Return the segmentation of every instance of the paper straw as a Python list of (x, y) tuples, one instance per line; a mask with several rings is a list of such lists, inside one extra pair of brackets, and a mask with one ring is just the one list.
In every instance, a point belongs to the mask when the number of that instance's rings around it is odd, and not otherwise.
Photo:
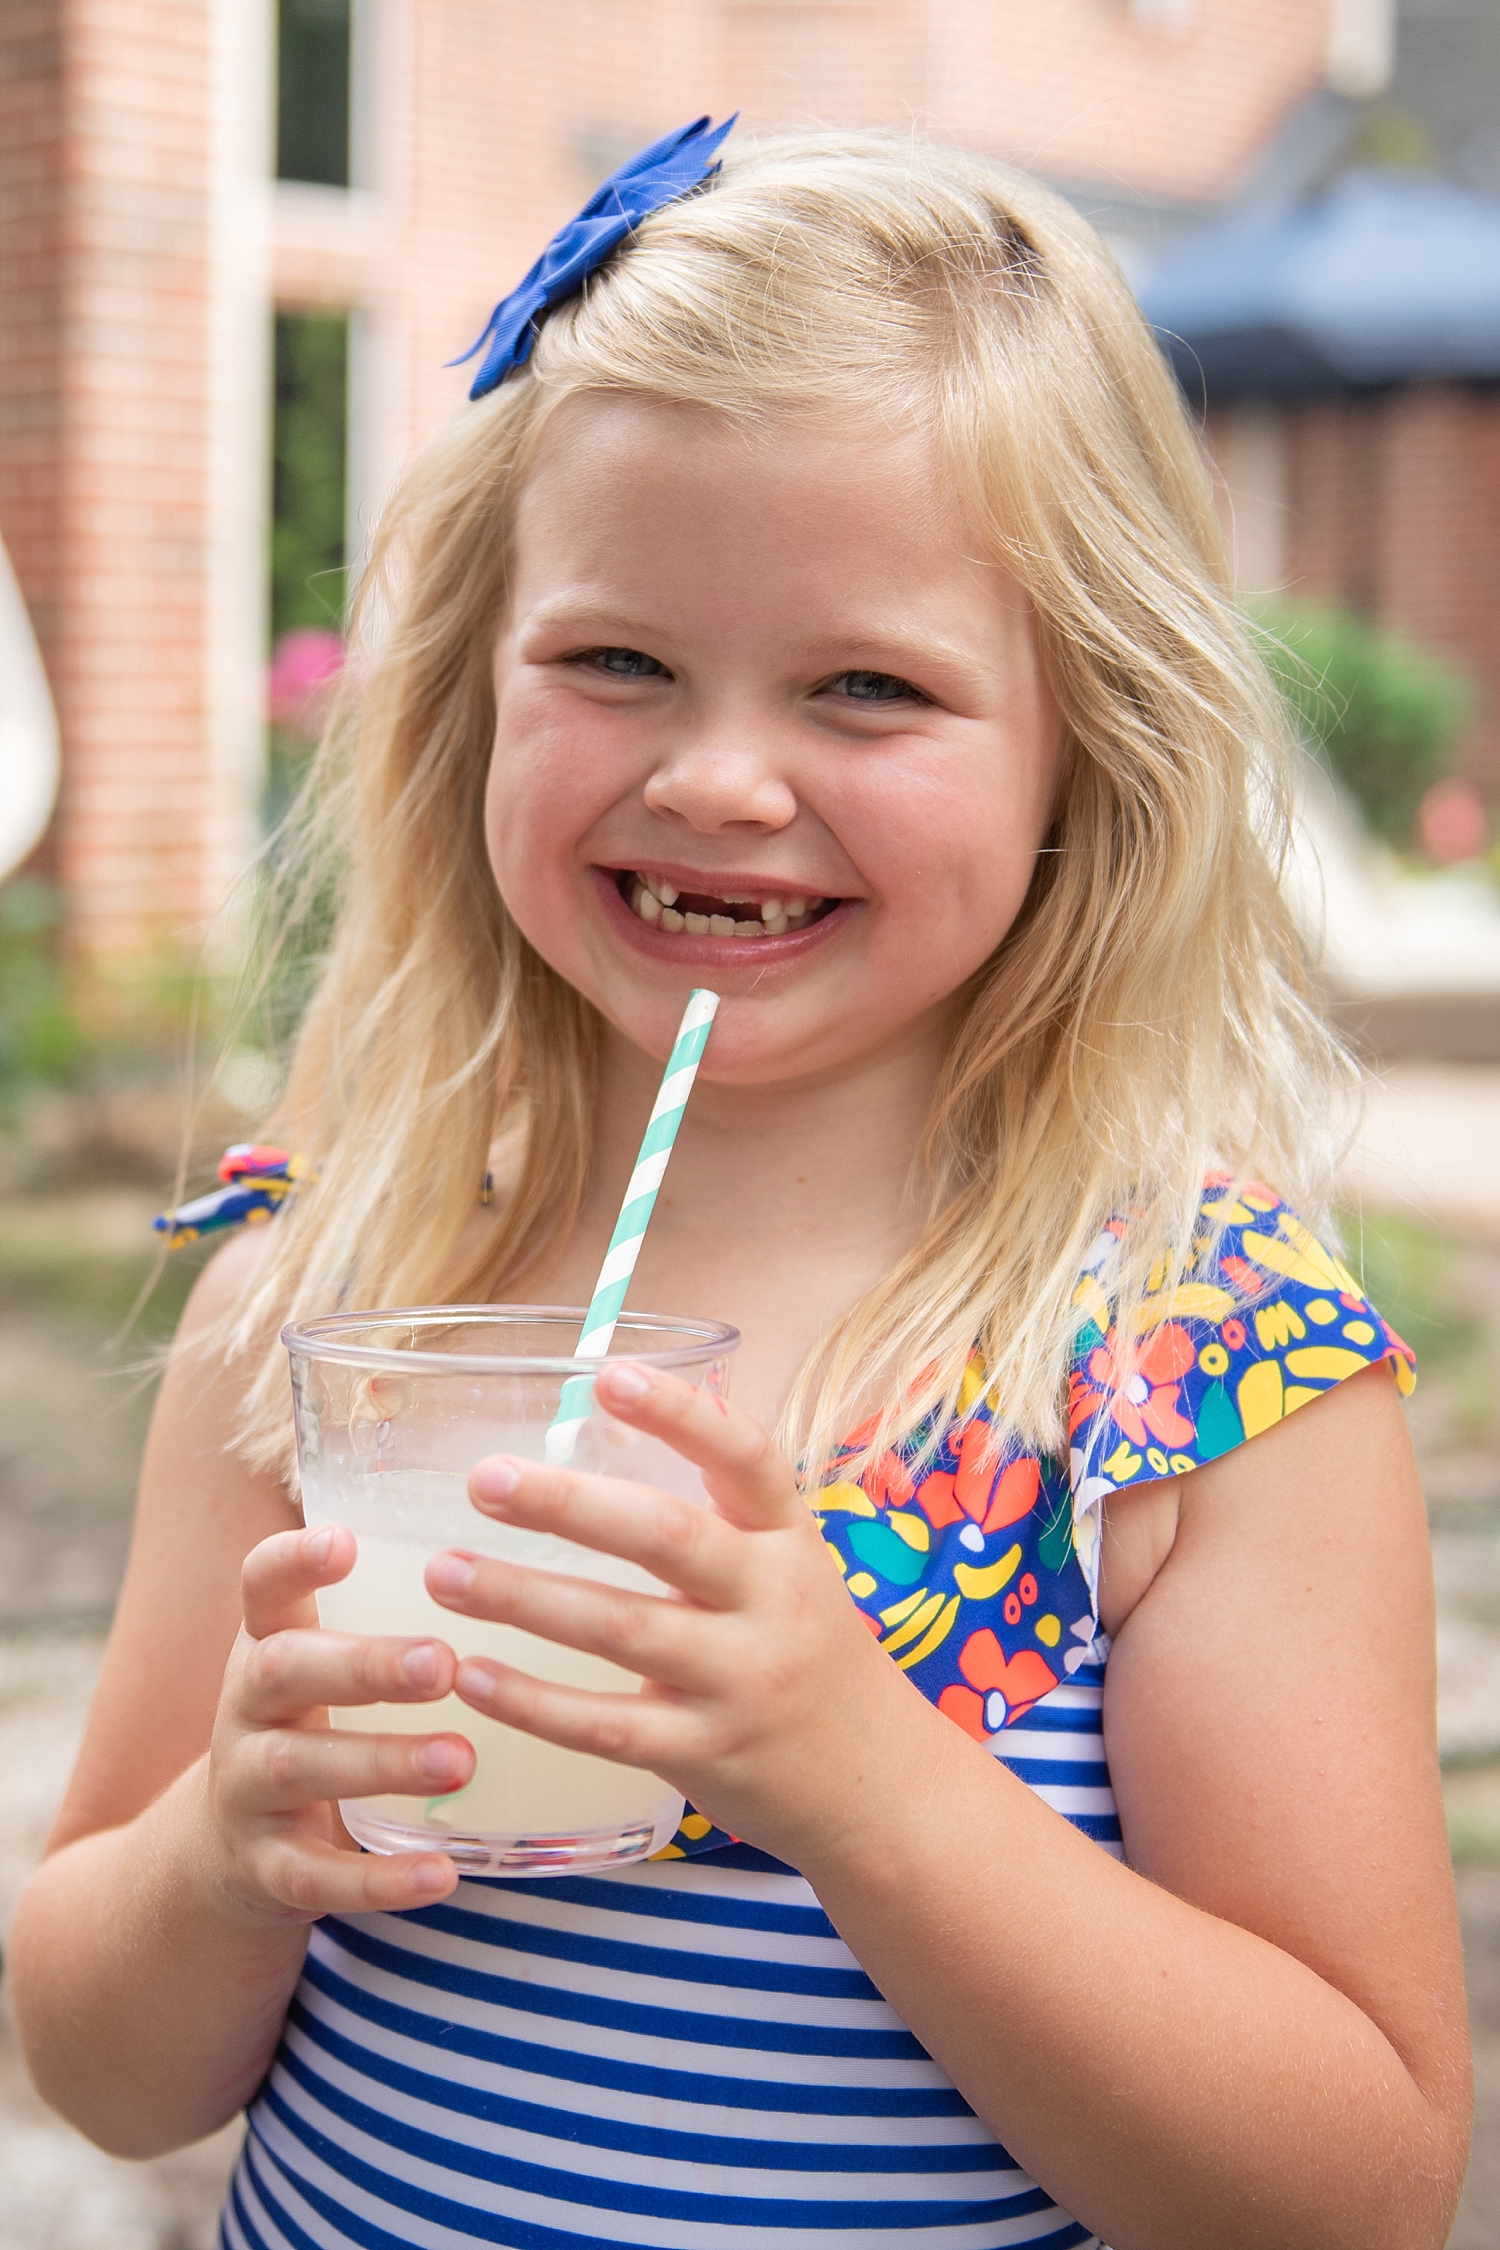
[[(695, 989), (689, 997), (585, 1320), (575, 1356), (602, 1359), (608, 1350), (720, 998), (707, 989)], [(574, 1376), (564, 1384), (557, 1413), (545, 1437), (545, 1457), (549, 1463), (564, 1464), (572, 1458), (578, 1432), (589, 1415), (594, 1377)]]

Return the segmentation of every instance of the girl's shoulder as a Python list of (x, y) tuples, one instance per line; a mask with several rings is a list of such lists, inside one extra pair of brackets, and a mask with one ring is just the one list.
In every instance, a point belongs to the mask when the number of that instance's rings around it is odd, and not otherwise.
[(1076, 1505), (1086, 1508), (1109, 1491), (1187, 1472), (1230, 1451), (1372, 1364), (1389, 1361), (1403, 1395), (1415, 1386), (1416, 1355), (1371, 1303), (1357, 1278), (1271, 1186), (1212, 1175), (1199, 1208), (1204, 1226), (1181, 1278), (1171, 1281), (1164, 1257), (1122, 1330), (1109, 1282), (1131, 1219), (1112, 1220), (1091, 1251), (1073, 1297), (1080, 1316), (1069, 1371), (1070, 1472)]
[(1110, 1646), (1099, 1626), (1100, 1521), (1109, 1495), (1184, 1475), (1238, 1447), (1353, 1375), (1388, 1360), (1404, 1393), (1414, 1384), (1415, 1355), (1370, 1303), (1353, 1274), (1271, 1187), (1214, 1176), (1204, 1184), (1201, 1233), (1180, 1279), (1165, 1256), (1122, 1332), (1111, 1284), (1133, 1218), (1112, 1219), (1091, 1249), (1073, 1294), (1079, 1321), (1067, 1374), (1069, 1443), (1062, 1453), (1027, 1444), (1008, 1428), (976, 1352), (951, 1422), (874, 1460), (856, 1480), (835, 1474), (812, 1498), (827, 1542), (870, 1631), (933, 1701), (984, 1741), (1063, 1689), (1097, 1688)]

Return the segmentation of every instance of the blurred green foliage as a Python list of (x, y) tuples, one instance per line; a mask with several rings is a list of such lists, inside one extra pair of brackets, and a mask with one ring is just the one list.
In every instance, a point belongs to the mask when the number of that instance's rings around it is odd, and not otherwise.
[[(133, 1189), (107, 1189), (8, 1199), (0, 1208), (0, 1307), (34, 1307), (81, 1317), (102, 1327), (117, 1328), (127, 1319), (158, 1262), (160, 1238), (151, 1229), (152, 1201)], [(222, 1239), (215, 1237), (168, 1254), (139, 1320), (131, 1329), (132, 1342), (139, 1345), (172, 1335), (196, 1276)]]
[(1475, 1769), (1458, 1760), (1452, 1768), (1445, 1759), (1444, 1793), (1450, 1848), (1455, 1865), (1500, 1866), (1500, 1766), (1488, 1760)]
[(1466, 1435), (1475, 1440), (1491, 1432), (1496, 1422), (1491, 1324), (1476, 1307), (1472, 1284), (1467, 1273), (1468, 1247), (1460, 1238), (1410, 1213), (1381, 1210), (1341, 1213), (1347, 1262), (1382, 1315), (1418, 1355), (1419, 1379), (1438, 1379), (1451, 1386), (1456, 1408)]
[(62, 903), (56, 886), (40, 877), (22, 876), (0, 885), (0, 1108), (6, 1108), (29, 1089), (71, 1084), (79, 1074), (87, 1045), (71, 1005), (61, 950)]
[(1374, 832), (1399, 849), (1411, 846), (1416, 810), (1425, 791), (1452, 768), (1457, 738), (1475, 700), (1469, 675), (1451, 663), (1338, 608), (1268, 602), (1257, 607), (1264, 654), (1308, 744), (1357, 801)]
[(345, 596), (345, 525), (349, 319), (345, 314), (299, 313), (276, 314), (271, 557), (271, 640), (298, 626), (341, 627)]

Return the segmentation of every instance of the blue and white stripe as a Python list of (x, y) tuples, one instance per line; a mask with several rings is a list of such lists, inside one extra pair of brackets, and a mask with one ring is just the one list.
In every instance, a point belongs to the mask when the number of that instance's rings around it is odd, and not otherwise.
[[(586, 2250), (587, 2245), (682, 2250), (981, 2250), (1094, 2243), (1020, 2170), (870, 1983), (800, 1876), (744, 1845), (588, 1878), (462, 1883), (451, 1901), (411, 1915), (329, 1919), (316, 1928), (276, 2061), (258, 2098), (222, 2225), (222, 2250), (474, 2250)], [(1098, 1677), (1061, 1686), (994, 1746), (1004, 1762), (1070, 1821), (1117, 1854), (1120, 1835), (1104, 1759)]]
[[(719, 1002), (718, 994), (696, 987), (689, 996), (614, 1230), (589, 1304), (575, 1357), (600, 1360), (607, 1354)], [(571, 1462), (579, 1431), (589, 1414), (594, 1377), (574, 1375), (562, 1387), (558, 1410), (544, 1440), (546, 1459), (556, 1465)]]

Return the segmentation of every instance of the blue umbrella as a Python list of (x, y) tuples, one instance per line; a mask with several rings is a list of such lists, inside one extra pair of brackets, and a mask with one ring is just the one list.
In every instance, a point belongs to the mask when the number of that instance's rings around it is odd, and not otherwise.
[(1214, 403), (1246, 398), (1304, 398), (1438, 378), (1500, 379), (1500, 200), (1404, 170), (1349, 171), (1317, 198), (1289, 213), (1240, 215), (1212, 225), (1163, 257), (1140, 291), (1141, 302), (1186, 390)]

